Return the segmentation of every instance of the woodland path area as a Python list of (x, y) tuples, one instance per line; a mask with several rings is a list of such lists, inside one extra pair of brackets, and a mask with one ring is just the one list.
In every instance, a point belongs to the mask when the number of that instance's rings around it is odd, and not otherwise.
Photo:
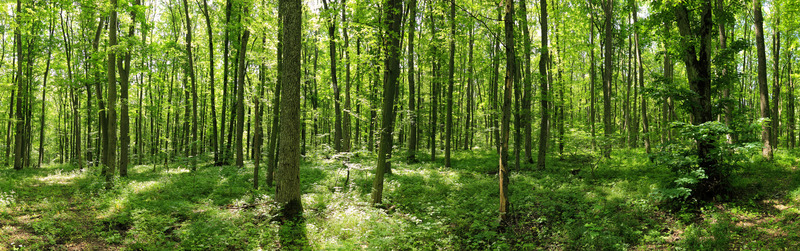
[[(700, 206), (700, 212), (670, 210), (653, 197), (653, 191), (671, 176), (669, 172), (645, 163), (643, 153), (616, 155), (598, 164), (593, 176), (580, 154), (551, 160), (556, 166), (543, 171), (514, 170), (511, 175), (511, 197), (515, 202), (511, 228), (504, 232), (496, 232), (497, 176), (493, 171), (497, 159), (487, 152), (454, 152), (454, 167), (444, 169), (441, 162), (414, 164), (396, 163), (393, 175), (387, 176), (387, 201), (384, 208), (369, 207), (370, 170), (375, 158), (362, 152), (330, 159), (321, 154), (302, 162), (301, 175), (306, 222), (305, 230), (312, 249), (497, 249), (670, 249), (677, 246), (695, 249), (726, 249), (735, 247), (759, 249), (797, 248), (800, 243), (800, 174), (797, 170), (798, 158), (778, 154), (774, 164), (753, 163), (735, 172), (739, 178), (732, 181), (736, 196)], [(181, 249), (226, 249), (243, 250), (280, 248), (278, 225), (273, 219), (276, 212), (271, 189), (252, 190), (251, 164), (245, 167), (201, 165), (195, 173), (177, 163), (170, 167), (142, 165), (133, 167), (129, 177), (117, 180), (117, 188), (104, 191), (104, 180), (96, 168), (81, 170), (69, 165), (54, 165), (20, 171), (0, 169), (0, 250), (86, 250), (155, 249), (167, 247)]]

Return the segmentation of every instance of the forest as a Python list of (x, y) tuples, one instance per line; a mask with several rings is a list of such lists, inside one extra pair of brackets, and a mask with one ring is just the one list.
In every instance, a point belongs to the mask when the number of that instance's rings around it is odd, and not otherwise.
[(255, 0), (0, 0), (0, 250), (670, 250), (800, 250), (800, 154), (794, 68), (800, 43), (800, 1), (791, 0)]

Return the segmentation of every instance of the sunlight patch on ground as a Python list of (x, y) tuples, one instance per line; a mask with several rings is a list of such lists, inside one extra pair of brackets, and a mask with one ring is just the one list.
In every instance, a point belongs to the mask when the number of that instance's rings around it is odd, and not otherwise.
[(182, 168), (174, 168), (164, 171), (164, 173), (171, 174), (179, 174), (191, 172), (191, 170), (190, 169)]
[(128, 186), (129, 190), (133, 193), (136, 194), (153, 190), (154, 188), (160, 184), (160, 182), (154, 181), (147, 181), (143, 182), (133, 181)]
[(78, 170), (63, 172), (60, 168), (52, 174), (47, 176), (35, 178), (38, 180), (47, 184), (67, 184), (71, 183), (73, 179), (84, 176), (85, 172)]

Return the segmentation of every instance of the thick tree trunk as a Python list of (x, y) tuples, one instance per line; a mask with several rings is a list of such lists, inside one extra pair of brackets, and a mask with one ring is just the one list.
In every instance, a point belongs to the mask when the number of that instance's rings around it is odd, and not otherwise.
[[(116, 56), (114, 50), (110, 50), (108, 54), (108, 62), (107, 74), (108, 78), (107, 97), (108, 106), (107, 111), (107, 121), (105, 140), (106, 144), (104, 147), (105, 159), (105, 163), (107, 170), (105, 174), (106, 180), (106, 189), (113, 188), (113, 177), (115, 173), (116, 165), (116, 143), (117, 139), (116, 102), (117, 97), (116, 78), (116, 70), (115, 66)], [(117, 4), (117, 0), (111, 0), (112, 8), (109, 25), (109, 46), (114, 47), (117, 43), (117, 11), (116, 13)]]
[[(711, 97), (711, 32), (713, 28), (711, 5), (710, 1), (705, 1), (699, 8), (699, 27), (691, 27), (690, 22), (690, 13), (685, 5), (681, 4), (676, 7), (675, 15), (680, 33), (684, 38), (699, 43), (699, 46), (686, 46), (684, 56), (687, 72), (687, 78), (691, 90), (697, 94), (689, 99), (692, 116), (692, 124), (699, 125), (713, 120)], [(696, 139), (699, 162), (699, 166), (703, 168), (708, 178), (701, 181), (694, 193), (702, 199), (710, 199), (722, 191), (724, 183), (722, 174), (717, 165), (716, 159), (713, 155), (715, 150), (715, 143), (713, 139)]]
[[(300, 135), (300, 128), (296, 125), (300, 124), (300, 73), (301, 27), (301, 0), (280, 0), (280, 11), (282, 15), (281, 23), (285, 30), (282, 37), (284, 61), (284, 71), (281, 82), (283, 87), (280, 117), (281, 127), (279, 162), (280, 166), (277, 170), (278, 183), (276, 189), (276, 201), (281, 207), (282, 216), (286, 219), (299, 219), (302, 215), (302, 208), (299, 173), (300, 155), (300, 143), (297, 139)], [(245, 37), (250, 33), (246, 30)]]

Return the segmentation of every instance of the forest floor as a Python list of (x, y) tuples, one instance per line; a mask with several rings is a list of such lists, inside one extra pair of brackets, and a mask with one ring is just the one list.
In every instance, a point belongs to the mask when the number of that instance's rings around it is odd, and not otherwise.
[[(673, 179), (669, 170), (649, 163), (647, 155), (637, 150), (617, 151), (610, 160), (595, 161), (579, 154), (550, 158), (547, 170), (513, 169), (510, 179), (512, 222), (503, 232), (498, 232), (497, 156), (489, 151), (455, 152), (451, 168), (444, 168), (442, 161), (407, 164), (398, 155), (385, 184), (384, 207), (376, 208), (368, 204), (375, 156), (365, 151), (335, 156), (322, 152), (310, 153), (302, 164), (301, 171), (306, 235), (312, 249), (472, 250), (477, 249), (523, 250), (532, 249), (687, 249), (691, 250), (758, 249), (800, 249), (800, 159), (797, 153), (780, 152), (772, 164), (755, 160), (745, 163), (731, 175), (732, 196), (700, 205), (694, 210), (668, 210), (655, 192)], [(53, 165), (16, 171), (9, 168), (0, 169), (0, 250), (34, 249), (77, 250), (156, 249), (269, 250), (281, 248), (272, 188), (252, 189), (252, 164), (244, 168), (202, 165), (194, 173), (182, 162), (168, 167), (145, 165), (132, 166), (128, 178), (119, 178), (114, 189), (106, 191), (98, 168), (79, 169), (69, 165)]]

